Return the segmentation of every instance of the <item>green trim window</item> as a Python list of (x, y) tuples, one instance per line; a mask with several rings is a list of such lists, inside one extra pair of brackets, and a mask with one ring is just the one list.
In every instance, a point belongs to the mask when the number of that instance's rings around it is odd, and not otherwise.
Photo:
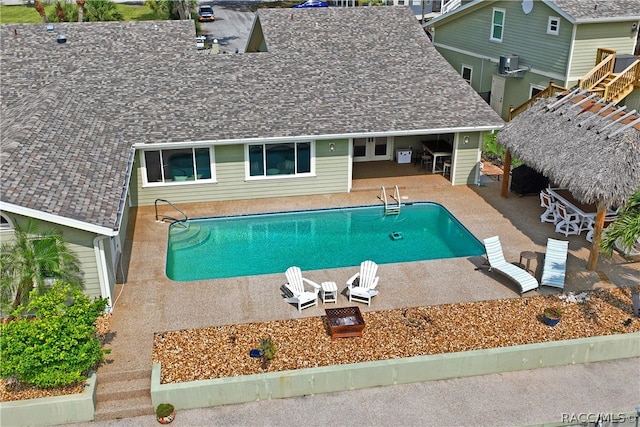
[(248, 173), (249, 177), (295, 176), (312, 174), (312, 151), (313, 147), (311, 142), (292, 142), (290, 143), (258, 144), (251, 144), (247, 145)]
[(500, 42), (502, 42), (503, 38), (504, 27), (505, 21), (505, 13), (506, 13), (505, 9), (498, 8), (494, 8), (492, 18), (492, 26), (491, 31), (490, 40)]
[(187, 148), (152, 150), (147, 150), (142, 153), (142, 165), (144, 172), (144, 176), (147, 184), (151, 185), (158, 184), (190, 183), (200, 181), (210, 181), (214, 180), (214, 169), (212, 163), (213, 155), (210, 147), (191, 147)]
[(548, 20), (547, 34), (555, 35), (559, 35), (560, 17), (550, 16)]

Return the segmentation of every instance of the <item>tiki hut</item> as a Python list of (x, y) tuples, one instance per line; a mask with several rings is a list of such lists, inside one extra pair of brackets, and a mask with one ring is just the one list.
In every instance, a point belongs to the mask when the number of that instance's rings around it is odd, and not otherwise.
[(640, 190), (640, 117), (635, 111), (629, 112), (613, 103), (608, 103), (597, 97), (577, 89), (571, 92), (565, 92), (550, 98), (540, 99), (506, 125), (498, 134), (497, 141), (509, 151), (508, 159), (512, 155), (544, 175), (557, 186), (567, 188), (575, 198), (584, 203), (596, 203), (598, 211), (595, 222), (595, 231), (588, 266), (588, 270), (595, 270), (606, 209), (623, 205), (631, 195)]

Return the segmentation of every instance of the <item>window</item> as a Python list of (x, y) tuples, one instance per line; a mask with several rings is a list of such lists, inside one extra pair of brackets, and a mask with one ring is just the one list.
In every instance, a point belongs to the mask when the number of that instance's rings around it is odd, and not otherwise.
[(311, 174), (311, 142), (297, 142), (295, 143), (259, 144), (252, 144), (248, 145), (248, 165), (249, 171), (248, 176), (253, 177), (292, 175)]
[(472, 69), (471, 67), (466, 65), (462, 65), (462, 70), (461, 74), (463, 78), (467, 83), (471, 84), (472, 78)]
[(492, 22), (492, 26), (490, 40), (495, 41), (502, 42), (503, 36), (505, 16), (505, 9), (494, 8), (493, 11)]
[(9, 219), (3, 215), (0, 215), (0, 230), (8, 229), (12, 229), (14, 227), (13, 226)]
[(531, 98), (536, 95), (540, 92), (547, 88), (545, 88), (545, 87), (533, 85), (530, 85), (530, 92), (529, 97)]
[(550, 16), (548, 20), (547, 34), (556, 35), (560, 34), (559, 33), (560, 18)]
[(205, 180), (212, 180), (213, 170), (211, 162), (212, 157), (210, 147), (200, 148), (188, 148), (153, 150), (143, 151), (143, 167), (146, 171), (146, 179), (148, 184), (157, 184), (193, 182)]

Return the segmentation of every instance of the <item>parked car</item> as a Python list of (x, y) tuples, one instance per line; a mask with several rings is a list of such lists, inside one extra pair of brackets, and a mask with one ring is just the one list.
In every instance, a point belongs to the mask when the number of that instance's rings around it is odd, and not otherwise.
[(328, 3), (324, 1), (318, 0), (308, 0), (303, 3), (296, 5), (292, 6), (295, 8), (305, 8), (324, 7), (328, 7)]
[(207, 5), (204, 5), (199, 7), (198, 16), (198, 21), (202, 22), (207, 21), (215, 21), (215, 16), (214, 11), (212, 7)]

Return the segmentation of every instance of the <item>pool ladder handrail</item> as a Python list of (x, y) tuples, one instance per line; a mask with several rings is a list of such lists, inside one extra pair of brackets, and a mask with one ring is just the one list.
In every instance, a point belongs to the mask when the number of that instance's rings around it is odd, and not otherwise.
[(384, 186), (381, 187), (381, 192), (379, 198), (384, 202), (385, 210), (385, 215), (399, 215), (401, 208), (401, 198), (399, 192), (398, 186), (395, 184), (394, 192), (391, 198), (395, 200), (398, 204), (390, 204), (387, 198), (386, 190)]
[[(184, 212), (168, 200), (164, 199), (156, 199), (154, 203), (155, 207), (155, 222), (164, 222), (165, 220), (169, 220), (173, 222), (187, 222), (188, 218), (185, 212)], [(181, 214), (182, 214), (183, 218), (181, 219), (174, 218), (170, 216), (166, 215), (158, 215), (158, 202), (162, 202), (166, 203), (172, 207)]]

